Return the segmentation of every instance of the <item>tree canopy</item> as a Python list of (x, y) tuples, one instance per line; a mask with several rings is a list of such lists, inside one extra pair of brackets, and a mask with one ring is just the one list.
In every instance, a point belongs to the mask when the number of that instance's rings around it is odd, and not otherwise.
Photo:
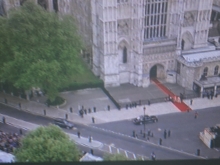
[(9, 13), (8, 18), (0, 18), (0, 29), (1, 27), (0, 36), (1, 39), (0, 44), (0, 62), (1, 66), (0, 71), (0, 78), (2, 82), (10, 82), (16, 87), (25, 90), (29, 90), (33, 87), (39, 87), (46, 93), (48, 98), (53, 101), (57, 95), (59, 89), (67, 86), (83, 73), (84, 69), (81, 58), (79, 56), (82, 46), (81, 38), (78, 35), (76, 26), (72, 17), (67, 15), (59, 15), (54, 12), (49, 12), (30, 1), (26, 1), (24, 5), (10, 12)]
[(21, 147), (15, 150), (15, 155), (17, 163), (18, 162), (60, 162), (79, 161), (79, 155), (80, 153), (73, 141), (71, 141), (67, 135), (58, 127), (53, 125), (49, 125), (51, 126), (44, 127), (40, 127), (35, 130), (28, 133), (21, 141)]
[(105, 155), (104, 156), (104, 161), (124, 161), (129, 160), (125, 155), (119, 154), (107, 154)]

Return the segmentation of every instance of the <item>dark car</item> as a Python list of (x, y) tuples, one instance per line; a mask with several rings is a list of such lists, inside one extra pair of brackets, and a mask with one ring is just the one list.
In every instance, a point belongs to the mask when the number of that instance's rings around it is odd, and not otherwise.
[(141, 124), (145, 124), (143, 123), (147, 124), (146, 123), (158, 122), (158, 118), (155, 116), (150, 116), (146, 115), (144, 116), (140, 116), (134, 119), (133, 118), (133, 123), (138, 125)]
[(60, 118), (56, 118), (55, 120), (54, 118), (54, 124), (58, 126), (63, 128), (72, 129), (74, 126), (74, 124), (65, 119)]

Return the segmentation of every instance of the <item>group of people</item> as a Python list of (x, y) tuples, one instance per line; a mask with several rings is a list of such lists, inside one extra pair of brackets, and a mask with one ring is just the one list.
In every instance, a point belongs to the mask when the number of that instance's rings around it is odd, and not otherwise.
[[(206, 95), (208, 99), (213, 99), (214, 95), (214, 91), (212, 90), (208, 90), (204, 92), (203, 95), (203, 99)], [(215, 97), (218, 97), (218, 91), (215, 95)]]
[(8, 153), (12, 153), (14, 150), (14, 149), (19, 147), (20, 145), (20, 139), (21, 137), (16, 133), (7, 133), (0, 130), (0, 150), (1, 150)]
[(177, 102), (179, 103), (183, 102), (183, 97), (181, 95), (180, 97), (176, 96), (170, 97), (172, 96), (168, 95), (168, 99), (166, 100), (173, 102)]

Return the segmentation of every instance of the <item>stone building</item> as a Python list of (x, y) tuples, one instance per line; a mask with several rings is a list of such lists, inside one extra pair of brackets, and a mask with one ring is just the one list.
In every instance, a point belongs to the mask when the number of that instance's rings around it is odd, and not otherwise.
[[(195, 90), (202, 95), (212, 91), (216, 93), (220, 90), (220, 79), (219, 75), (220, 57), (219, 41), (220, 31), (220, 0), (34, 0), (39, 4), (48, 10), (73, 15), (75, 18), (79, 27), (79, 32), (83, 38), (86, 48), (82, 53), (87, 58), (95, 75), (99, 76), (104, 82), (106, 86), (118, 86), (124, 83), (129, 83), (139, 87), (148, 87), (152, 78), (162, 79), (171, 83), (177, 83), (186, 88)], [(0, 0), (0, 14), (5, 13), (10, 7), (9, 2), (15, 2), (14, 6), (22, 5), (22, 0), (12, 0), (10, 1)], [(4, 2), (6, 7), (1, 10), (2, 2)]]

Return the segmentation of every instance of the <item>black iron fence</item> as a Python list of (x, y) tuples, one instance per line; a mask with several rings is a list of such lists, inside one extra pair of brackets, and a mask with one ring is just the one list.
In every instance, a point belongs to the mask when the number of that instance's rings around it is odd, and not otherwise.
[(170, 101), (168, 99), (168, 97), (163, 97), (161, 98), (149, 99), (145, 100), (141, 100), (129, 102), (119, 103), (120, 107), (123, 108), (129, 108), (134, 107), (138, 105), (148, 105), (156, 103), (166, 102)]
[[(134, 101), (130, 102), (118, 103), (119, 104), (121, 108), (129, 108), (134, 107), (138, 105), (148, 105), (157, 103), (168, 102), (170, 101), (168, 97), (160, 97), (162, 98), (158, 98), (143, 100)], [(186, 99), (192, 99), (200, 97), (201, 96), (197, 93), (190, 93), (192, 94), (187, 94), (183, 95), (183, 100)]]
[(183, 99), (190, 99), (199, 98), (200, 96), (200, 94), (198, 93), (194, 93), (190, 94), (184, 94), (183, 97), (184, 95)]

